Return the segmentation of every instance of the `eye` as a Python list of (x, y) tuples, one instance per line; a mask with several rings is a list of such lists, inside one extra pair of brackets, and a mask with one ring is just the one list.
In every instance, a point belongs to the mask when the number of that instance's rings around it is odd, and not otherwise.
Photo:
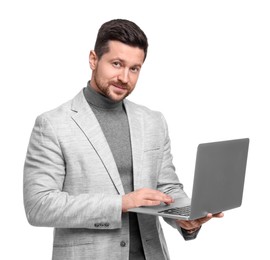
[(130, 70), (132, 71), (130, 72), (137, 73), (140, 71), (140, 68), (136, 66), (137, 67), (132, 67)]
[(120, 68), (121, 67), (121, 63), (119, 61), (116, 61), (112, 62), (112, 65), (116, 68)]

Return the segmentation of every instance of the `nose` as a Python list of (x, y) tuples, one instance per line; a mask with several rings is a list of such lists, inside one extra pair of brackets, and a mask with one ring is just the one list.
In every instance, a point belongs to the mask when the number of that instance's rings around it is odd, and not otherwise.
[(129, 81), (129, 69), (127, 68), (123, 68), (119, 74), (118, 76), (118, 80), (125, 84), (127, 84)]

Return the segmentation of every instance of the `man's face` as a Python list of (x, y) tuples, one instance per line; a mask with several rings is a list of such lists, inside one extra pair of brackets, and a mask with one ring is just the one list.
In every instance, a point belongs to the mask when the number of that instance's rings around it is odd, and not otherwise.
[(109, 98), (114, 101), (121, 101), (131, 93), (135, 87), (139, 74), (141, 68), (144, 60), (144, 50), (124, 44), (118, 41), (109, 41), (109, 52), (105, 53), (99, 60), (94, 51), (90, 52), (89, 60), (92, 71), (91, 86), (98, 92)]

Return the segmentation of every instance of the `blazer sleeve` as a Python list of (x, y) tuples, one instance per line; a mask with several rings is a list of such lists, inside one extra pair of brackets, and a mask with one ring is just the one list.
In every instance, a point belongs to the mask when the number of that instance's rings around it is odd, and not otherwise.
[(171, 153), (171, 148), (170, 141), (167, 124), (162, 114), (161, 113), (161, 117), (163, 124), (164, 130), (163, 147), (163, 151), (161, 165), (158, 175), (158, 179), (157, 184), (158, 190), (159, 190), (173, 197), (174, 198), (187, 198), (187, 194), (184, 192), (183, 188), (183, 184), (179, 182), (179, 180), (175, 171), (175, 168), (173, 162), (173, 157)]
[(62, 189), (65, 179), (65, 159), (61, 150), (61, 147), (54, 130), (48, 119), (43, 115), (37, 118), (31, 135), (24, 166), (24, 176), (23, 183), (24, 203), (27, 219), (31, 225), (64, 228), (112, 229), (121, 228), (121, 216), (122, 200), (120, 195), (92, 194), (81, 194), (74, 196), (62, 191)]
[[(183, 188), (183, 184), (179, 182), (179, 180), (176, 174), (174, 165), (173, 164), (173, 157), (171, 153), (170, 139), (168, 132), (168, 127), (165, 118), (161, 113), (161, 117), (164, 125), (165, 132), (164, 130), (164, 144), (162, 161), (161, 168), (159, 173), (158, 182), (158, 190), (159, 190), (173, 197), (174, 199), (179, 198), (188, 198), (188, 197)], [(167, 223), (178, 230), (185, 240), (190, 240), (195, 239), (199, 231), (194, 232), (194, 234), (188, 234), (178, 225), (174, 219), (167, 218), (163, 218)]]

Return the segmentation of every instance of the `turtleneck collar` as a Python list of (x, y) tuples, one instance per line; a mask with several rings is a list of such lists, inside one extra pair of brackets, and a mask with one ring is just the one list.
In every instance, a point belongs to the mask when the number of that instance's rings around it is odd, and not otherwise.
[(88, 81), (87, 86), (84, 90), (84, 94), (86, 99), (90, 106), (94, 106), (97, 109), (109, 110), (114, 109), (122, 109), (123, 107), (123, 101), (117, 101), (119, 102), (114, 101), (103, 95), (94, 90), (91, 86), (90, 81)]

